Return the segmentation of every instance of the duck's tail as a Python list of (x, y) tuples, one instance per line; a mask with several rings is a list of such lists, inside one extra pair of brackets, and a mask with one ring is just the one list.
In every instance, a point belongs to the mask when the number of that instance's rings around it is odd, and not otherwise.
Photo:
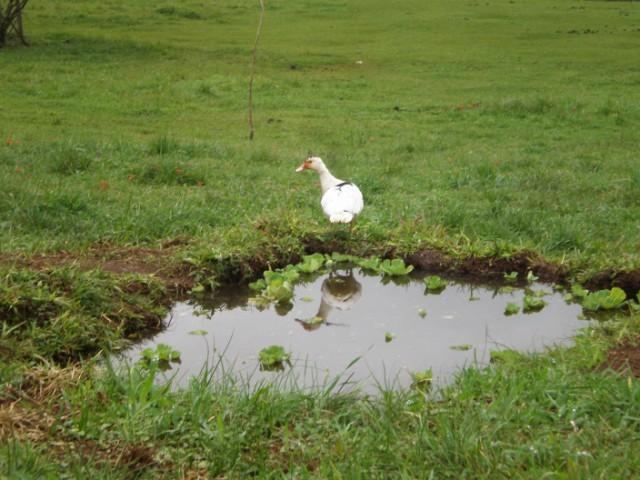
[(331, 223), (349, 223), (353, 220), (354, 216), (354, 214), (346, 211), (338, 213), (337, 213), (330, 216), (329, 219)]

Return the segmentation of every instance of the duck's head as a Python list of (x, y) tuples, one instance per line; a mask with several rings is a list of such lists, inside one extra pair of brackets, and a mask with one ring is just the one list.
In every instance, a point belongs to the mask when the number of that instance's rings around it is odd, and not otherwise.
[(301, 172), (308, 169), (319, 171), (324, 168), (324, 164), (321, 158), (316, 156), (309, 156), (296, 170), (296, 172)]

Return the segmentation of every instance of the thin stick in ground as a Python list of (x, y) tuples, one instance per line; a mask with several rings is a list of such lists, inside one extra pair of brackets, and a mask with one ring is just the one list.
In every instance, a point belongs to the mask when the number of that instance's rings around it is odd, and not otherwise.
[(249, 139), (252, 140), (254, 136), (253, 109), (253, 84), (255, 75), (255, 71), (257, 52), (258, 45), (263, 23), (264, 13), (264, 0), (259, 0), (261, 8), (255, 41), (252, 53), (252, 58), (248, 97), (248, 112), (249, 134)]

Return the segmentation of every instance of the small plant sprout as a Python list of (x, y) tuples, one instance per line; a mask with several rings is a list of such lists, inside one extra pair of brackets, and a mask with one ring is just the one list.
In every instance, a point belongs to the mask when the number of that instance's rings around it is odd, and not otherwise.
[(508, 302), (506, 306), (504, 311), (504, 315), (510, 316), (519, 313), (520, 309), (520, 308), (517, 304), (512, 302)]
[(472, 345), (468, 344), (463, 344), (459, 345), (455, 345), (448, 347), (452, 350), (461, 351), (467, 351), (471, 349), (472, 347)]
[(284, 347), (277, 345), (271, 345), (271, 346), (263, 348), (259, 353), (260, 370), (269, 371), (283, 370), (285, 362), (290, 365), (291, 354), (285, 351)]
[(423, 391), (427, 391), (431, 389), (433, 378), (433, 373), (431, 368), (425, 370), (417, 372), (411, 373), (412, 381), (411, 387), (417, 390)]
[(427, 314), (427, 313), (426, 309), (422, 308), (418, 308), (418, 315), (423, 318), (425, 318)]
[(513, 271), (509, 273), (504, 273), (503, 278), (504, 276), (505, 281), (509, 282), (510, 283), (516, 282), (518, 276), (518, 272), (517, 271)]
[(532, 283), (538, 280), (539, 277), (534, 274), (533, 271), (529, 270), (526, 278), (528, 283)]
[(180, 363), (180, 352), (165, 344), (158, 344), (155, 349), (149, 348), (144, 349), (141, 353), (141, 361), (144, 366), (151, 368), (156, 366), (161, 370), (167, 370), (171, 368), (171, 363)]
[(193, 335), (204, 336), (208, 334), (208, 332), (207, 330), (199, 329), (198, 330), (194, 330), (189, 332), (190, 335)]
[(435, 275), (425, 277), (423, 281), (424, 281), (427, 291), (433, 293), (438, 293), (444, 290), (448, 283), (440, 277)]
[(385, 342), (388, 343), (392, 341), (395, 337), (395, 334), (394, 334), (390, 332), (386, 332), (384, 336)]
[(532, 295), (526, 294), (523, 299), (523, 313), (529, 313), (541, 310), (547, 303), (539, 297)]

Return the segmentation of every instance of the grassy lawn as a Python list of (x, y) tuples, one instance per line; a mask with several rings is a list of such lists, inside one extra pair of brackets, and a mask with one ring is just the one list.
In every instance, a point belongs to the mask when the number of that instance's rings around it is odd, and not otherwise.
[[(524, 251), (567, 272), (566, 279), (584, 281), (640, 271), (640, 103), (640, 65), (635, 59), (640, 38), (640, 7), (634, 2), (567, 0), (428, 1), (334, 0), (267, 3), (254, 87), (256, 139), (248, 141), (247, 98), (250, 59), (259, 12), (258, 2), (77, 1), (29, 2), (23, 22), (31, 46), (0, 49), (0, 385), (0, 472), (9, 478), (170, 478), (315, 476), (319, 478), (630, 478), (639, 475), (640, 465), (632, 453), (639, 445), (638, 380), (599, 367), (612, 345), (637, 343), (639, 318), (619, 315), (584, 334), (575, 348), (517, 360), (482, 372), (463, 371), (455, 384), (437, 398), (411, 392), (387, 393), (380, 400), (273, 390), (243, 391), (231, 380), (213, 385), (205, 376), (180, 393), (153, 386), (154, 371), (107, 372), (90, 357), (158, 326), (175, 289), (167, 279), (184, 275), (187, 288), (195, 282), (243, 280), (269, 264), (291, 261), (314, 245), (360, 253), (405, 255), (434, 249), (454, 259), (483, 258), (505, 259)], [(365, 209), (352, 236), (332, 232), (321, 213), (316, 179), (293, 171), (310, 151), (322, 157), (337, 176), (356, 181), (365, 195)]]

